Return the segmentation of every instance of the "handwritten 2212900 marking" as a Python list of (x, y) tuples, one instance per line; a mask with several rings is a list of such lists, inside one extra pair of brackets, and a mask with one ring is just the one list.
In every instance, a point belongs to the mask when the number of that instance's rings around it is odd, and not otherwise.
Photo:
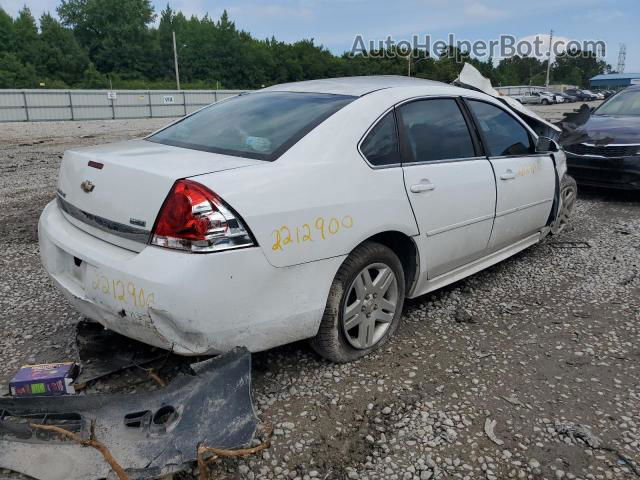
[(96, 273), (92, 284), (93, 290), (100, 291), (105, 295), (112, 295), (114, 299), (126, 304), (130, 303), (137, 307), (148, 307), (154, 303), (155, 299), (154, 293), (145, 293), (144, 288), (137, 288), (133, 282), (126, 283), (121, 280), (111, 279), (105, 275)]
[(323, 217), (317, 217), (312, 228), (307, 222), (301, 226), (296, 226), (294, 230), (285, 225), (278, 228), (273, 231), (274, 239), (272, 250), (277, 251), (283, 251), (286, 246), (292, 244), (299, 244), (307, 242), (312, 242), (316, 239), (325, 240), (330, 236), (338, 234), (341, 229), (348, 229), (352, 228), (354, 223), (353, 219), (350, 215), (346, 215), (340, 220), (335, 217), (331, 217), (328, 221)]

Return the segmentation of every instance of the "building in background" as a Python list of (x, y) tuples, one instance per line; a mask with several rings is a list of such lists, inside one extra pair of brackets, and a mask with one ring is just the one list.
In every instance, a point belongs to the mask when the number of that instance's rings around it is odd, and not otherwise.
[(624, 73), (620, 74), (601, 74), (591, 78), (590, 83), (591, 88), (596, 89), (620, 89), (631, 85), (640, 84), (640, 73)]

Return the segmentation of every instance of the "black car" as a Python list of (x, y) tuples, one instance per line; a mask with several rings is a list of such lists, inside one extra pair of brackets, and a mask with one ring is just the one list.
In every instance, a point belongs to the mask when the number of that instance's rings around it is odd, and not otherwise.
[(567, 89), (565, 92), (566, 94), (577, 97), (578, 100), (583, 101), (588, 101), (597, 100), (597, 97), (589, 92), (589, 94), (585, 91), (578, 89)]
[(640, 191), (640, 86), (632, 86), (612, 96), (596, 109), (590, 109), (586, 104), (576, 113), (569, 114), (561, 123), (563, 131), (560, 141), (566, 153), (569, 174), (575, 178), (579, 185), (605, 187)]
[(577, 96), (569, 94), (565, 92), (563, 93), (556, 93), (555, 95), (561, 96), (564, 100), (564, 103), (574, 103), (578, 101), (579, 99)]

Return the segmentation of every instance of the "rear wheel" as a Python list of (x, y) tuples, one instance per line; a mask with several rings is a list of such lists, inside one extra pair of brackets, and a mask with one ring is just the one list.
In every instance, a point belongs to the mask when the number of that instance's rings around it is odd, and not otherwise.
[(577, 185), (575, 180), (570, 176), (565, 174), (561, 182), (560, 189), (560, 203), (557, 216), (551, 227), (551, 234), (556, 235), (562, 232), (568, 224), (575, 206), (577, 198)]
[(318, 354), (334, 362), (348, 362), (364, 356), (383, 345), (393, 334), (398, 327), (404, 302), (405, 288), (404, 274), (401, 262), (393, 251), (384, 245), (373, 242), (366, 242), (355, 249), (347, 258), (338, 271), (331, 287), (328, 300), (318, 333), (311, 341), (311, 345)]

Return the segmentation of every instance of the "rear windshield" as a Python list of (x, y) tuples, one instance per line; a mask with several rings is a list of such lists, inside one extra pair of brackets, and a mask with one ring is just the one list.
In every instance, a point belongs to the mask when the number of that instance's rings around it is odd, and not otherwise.
[(622, 92), (612, 97), (606, 102), (601, 105), (594, 113), (596, 115), (640, 115), (640, 90), (631, 90), (629, 91)]
[(272, 92), (258, 92), (242, 95), (211, 105), (146, 139), (155, 142), (180, 147), (268, 161), (275, 160), (311, 130), (357, 97), (350, 96), (310, 93)]

